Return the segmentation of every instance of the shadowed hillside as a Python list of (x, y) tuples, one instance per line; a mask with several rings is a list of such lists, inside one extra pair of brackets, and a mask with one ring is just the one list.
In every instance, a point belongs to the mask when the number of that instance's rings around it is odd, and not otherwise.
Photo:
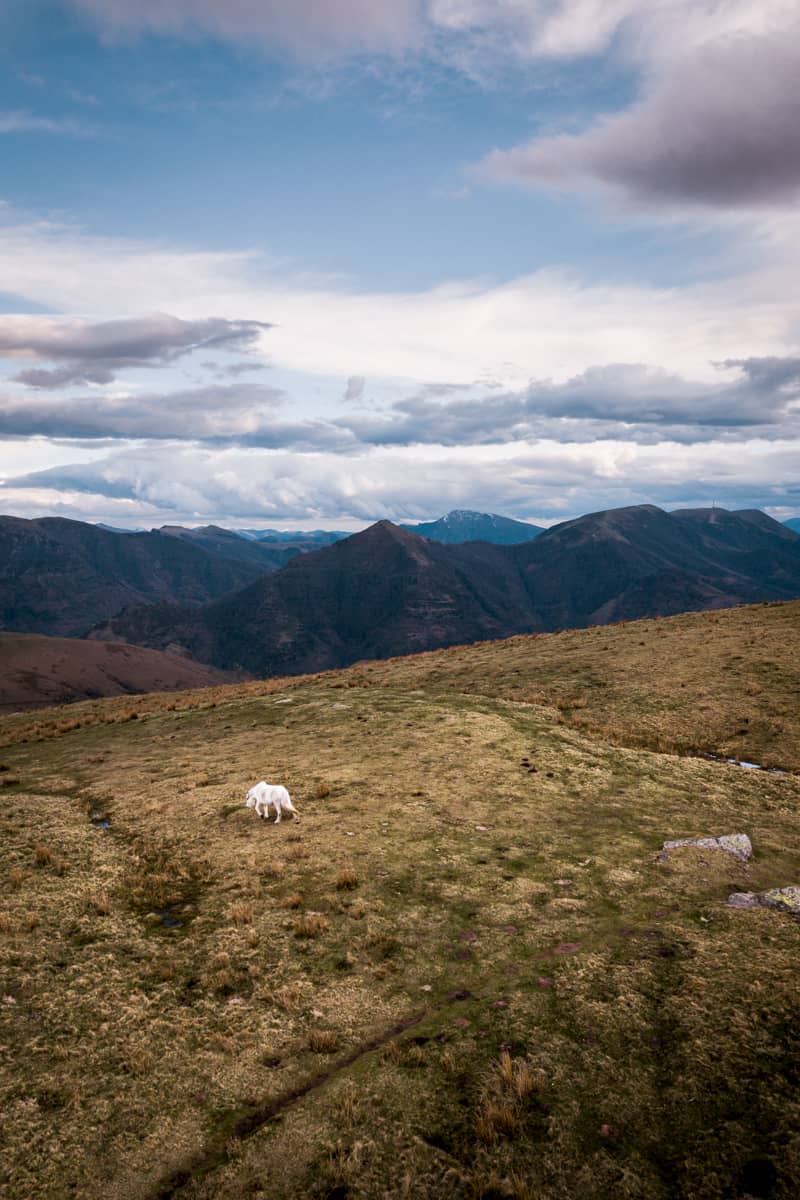
[(237, 562), (244, 562), (260, 567), (263, 574), (275, 570), (285, 565), (295, 554), (300, 552), (300, 547), (291, 545), (281, 546), (266, 544), (262, 541), (246, 538), (233, 531), (211, 525), (195, 529), (172, 525), (166, 525), (154, 532), (178, 539), (190, 545), (201, 548), (214, 555)]
[(233, 562), (161, 533), (115, 533), (77, 521), (54, 518), (30, 520), (0, 516), (0, 629), (77, 637), (130, 604), (161, 600), (198, 604), (242, 587), (264, 573), (264, 567), (251, 562)]
[(123, 644), (46, 637), (29, 634), (0, 634), (0, 711), (19, 710), (97, 697), (212, 686), (223, 681), (221, 673), (182, 657)]
[[(799, 777), (654, 751), (663, 729), (696, 738), (736, 717), (742, 724), (741, 755), (756, 756), (764, 730), (751, 739), (754, 715), (784, 724), (774, 743), (783, 766), (799, 765), (800, 603), (753, 607), (446, 650), (317, 676), (92, 702), (0, 719), (0, 997), (1, 1095), (5, 1140), (0, 1185), (7, 1200), (112, 1200), (371, 1199), (375, 1197), (672, 1200), (790, 1199), (800, 1190), (796, 960), (800, 950), (800, 922), (788, 912), (727, 908), (728, 894), (800, 884)], [(243, 804), (245, 788), (261, 777), (287, 785), (301, 814), (301, 823), (262, 823)], [(740, 832), (753, 839), (749, 864), (714, 849), (659, 852), (664, 840)]]

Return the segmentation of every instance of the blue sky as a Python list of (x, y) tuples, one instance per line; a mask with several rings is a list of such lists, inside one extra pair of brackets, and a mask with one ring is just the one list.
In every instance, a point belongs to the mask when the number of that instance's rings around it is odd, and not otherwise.
[(356, 528), (374, 519), (427, 519), (455, 506), (485, 509), (545, 523), (619, 504), (758, 506), (783, 519), (800, 513), (800, 316), (796, 299), (800, 181), (800, 16), (790, 0), (348, 0), (322, 7), (309, 0), (139, 0), (0, 0), (0, 510), (23, 516), (59, 514), (138, 527), (172, 522)]

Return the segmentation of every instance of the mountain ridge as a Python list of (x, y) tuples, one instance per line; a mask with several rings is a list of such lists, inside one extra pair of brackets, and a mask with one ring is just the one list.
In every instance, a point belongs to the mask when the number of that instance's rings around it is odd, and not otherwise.
[(24, 519), (0, 515), (0, 630), (78, 637), (127, 606), (150, 601), (167, 600), (198, 605), (249, 584), (264, 572), (257, 564), (224, 559), (199, 546), (156, 532), (113, 533), (92, 525), (63, 518)]
[(221, 668), (267, 675), (290, 674), (341, 667), (362, 658), (378, 658), (528, 632), (541, 632), (769, 600), (800, 597), (800, 539), (765, 516), (761, 522), (729, 513), (725, 518), (677, 517), (651, 505), (592, 513), (557, 526), (533, 540), (509, 547), (469, 542), (450, 546), (424, 539), (385, 520), (319, 551), (293, 558), (285, 568), (233, 594), (193, 610), (173, 605), (127, 610), (92, 634), (161, 648), (177, 642), (192, 656)]

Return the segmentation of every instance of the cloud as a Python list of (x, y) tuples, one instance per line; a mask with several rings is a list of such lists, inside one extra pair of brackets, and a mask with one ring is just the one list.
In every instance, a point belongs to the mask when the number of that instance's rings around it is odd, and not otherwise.
[(420, 0), (232, 0), (153, 0), (70, 0), (72, 6), (90, 18), (107, 36), (116, 39), (145, 34), (191, 38), (210, 37), (289, 52), (304, 57), (327, 58), (342, 52), (399, 52), (414, 43), (419, 27)]
[(796, 280), (800, 265), (800, 221), (784, 215), (713, 262), (714, 275), (676, 287), (620, 280), (604, 284), (574, 273), (546, 269), (505, 281), (460, 279), (417, 291), (381, 292), (280, 272), (267, 257), (250, 253), (202, 253), (141, 241), (90, 236), (75, 228), (44, 222), (19, 222), (10, 211), (0, 222), (0, 253), (5, 291), (67, 314), (111, 312), (137, 320), (142, 312), (166, 309), (188, 323), (205, 320), (209, 311), (236, 323), (244, 312), (255, 321), (278, 321), (269, 331), (269, 358), (274, 369), (332, 378), (340, 396), (350, 375), (367, 376), (376, 390), (383, 381), (394, 381), (395, 391), (439, 379), (465, 385), (481, 378), (494, 378), (507, 388), (520, 389), (532, 376), (563, 381), (590, 367), (631, 361), (705, 381), (716, 380), (711, 361), (743, 356), (764, 357), (792, 354), (797, 348)]
[(350, 376), (347, 380), (343, 399), (345, 403), (359, 403), (363, 398), (367, 381), (361, 376)]
[(800, 23), (792, 31), (765, 37), (732, 37), (702, 47), (683, 62), (656, 77), (644, 98), (622, 113), (604, 117), (582, 133), (548, 136), (506, 151), (495, 150), (482, 162), (481, 174), (499, 180), (568, 188), (594, 183), (616, 189), (629, 204), (651, 208), (683, 206), (727, 209), (787, 206), (800, 194)]
[(276, 416), (278, 408), (288, 399), (282, 390), (253, 384), (224, 385), (147, 395), (107, 395), (78, 398), (25, 400), (15, 397), (0, 397), (0, 436), (93, 440), (97, 439), (180, 440), (274, 447), (292, 446), (299, 450), (326, 448), (345, 450), (355, 442), (350, 432), (320, 420), (292, 421)]
[(89, 125), (71, 118), (55, 118), (38, 116), (26, 110), (0, 112), (0, 134), (21, 134), (38, 133), (79, 137), (92, 137), (95, 130)]
[(480, 388), (427, 388), (393, 404), (389, 410), (345, 416), (336, 421), (364, 442), (376, 445), (409, 445), (428, 443), (449, 446), (516, 442), (551, 436), (565, 442), (620, 438), (634, 442), (670, 439), (690, 443), (722, 437), (746, 439), (756, 427), (761, 436), (779, 438), (800, 428), (800, 357), (728, 360), (717, 367), (738, 376), (717, 384), (700, 383), (635, 363), (593, 367), (561, 383), (534, 380), (523, 391), (501, 392)]
[(794, 0), (687, 0), (656, 3), (651, 0), (339, 0), (327, 3), (311, 0), (172, 0), (61, 0), (89, 20), (105, 36), (115, 40), (149, 34), (190, 39), (209, 37), (307, 58), (319, 58), (368, 53), (407, 55), (409, 51), (441, 59), (471, 71), (502, 60), (573, 59), (603, 54), (617, 42), (633, 58), (679, 58), (697, 46), (731, 34), (759, 34), (791, 21), (797, 12)]
[(109, 384), (121, 368), (163, 366), (198, 349), (250, 349), (269, 325), (259, 321), (216, 318), (185, 321), (165, 314), (97, 323), (27, 316), (0, 316), (0, 357), (31, 357), (62, 363), (54, 369), (36, 368), (22, 370), (14, 379), (34, 389), (53, 389), (72, 384)]
[(728, 507), (782, 507), (800, 500), (796, 469), (800, 440), (767, 442), (754, 438), (736, 455), (725, 445), (689, 447), (667, 441), (643, 446), (603, 441), (567, 446), (550, 439), (531, 445), (415, 449), (393, 448), (370, 449), (348, 459), (332, 453), (310, 455), (271, 451), (170, 446), (115, 452), (98, 461), (37, 472), (0, 484), (1, 510), (26, 515), (58, 511), (143, 524), (146, 520), (230, 521), (362, 524), (385, 517), (394, 520), (427, 519), (457, 507), (506, 513), (524, 519), (558, 520), (589, 511), (648, 501), (670, 507), (715, 503)]
[(562, 383), (534, 381), (521, 391), (507, 391), (479, 383), (468, 387), (433, 383), (381, 409), (362, 410), (359, 389), (353, 391), (354, 411), (335, 418), (285, 417), (278, 411), (290, 399), (284, 391), (249, 382), (147, 395), (107, 394), (76, 398), (0, 398), (0, 436), (93, 440), (110, 439), (179, 440), (318, 453), (358, 454), (370, 447), (505, 445), (550, 438), (568, 444), (617, 439), (642, 444), (668, 440), (690, 444), (715, 440), (780, 439), (800, 429), (800, 358), (729, 360), (719, 364), (717, 370), (736, 377), (713, 384), (700, 383), (635, 364), (594, 367)]

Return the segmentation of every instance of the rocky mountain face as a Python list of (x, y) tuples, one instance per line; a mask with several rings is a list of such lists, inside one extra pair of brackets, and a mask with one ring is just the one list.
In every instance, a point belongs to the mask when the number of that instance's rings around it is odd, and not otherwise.
[(800, 596), (800, 538), (762, 513), (689, 510), (670, 514), (648, 505), (591, 514), (562, 524), (525, 543), (510, 547), (474, 542), (446, 546), (429, 541), (385, 521), (325, 549), (294, 558), (285, 568), (230, 596), (195, 609), (173, 604), (133, 608), (110, 621), (94, 634), (162, 649), (177, 645), (196, 658), (224, 669), (242, 669), (262, 676), (337, 668), (364, 658), (379, 658), (523, 632), (545, 631)]

